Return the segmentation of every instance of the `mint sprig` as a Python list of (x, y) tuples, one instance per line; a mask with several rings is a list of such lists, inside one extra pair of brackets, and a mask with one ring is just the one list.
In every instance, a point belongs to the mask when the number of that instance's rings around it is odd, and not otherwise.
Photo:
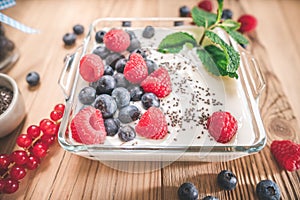
[[(228, 76), (232, 78), (238, 78), (237, 72), (240, 62), (240, 57), (239, 53), (235, 51), (233, 47), (229, 45), (213, 31), (216, 28), (220, 28), (226, 31), (237, 43), (242, 44), (247, 44), (248, 40), (240, 33), (237, 31), (240, 27), (240, 23), (230, 19), (224, 20), (221, 19), (222, 12), (223, 8), (223, 0), (217, 0), (218, 6), (217, 14), (211, 13), (195, 7), (191, 10), (191, 14), (194, 22), (197, 26), (205, 28), (203, 34), (198, 42), (192, 35), (184, 32), (177, 32), (169, 35), (164, 38), (161, 42), (158, 48), (158, 51), (166, 53), (177, 53), (181, 51), (184, 45), (188, 44), (192, 47), (199, 47), (196, 51), (199, 58), (202, 62), (204, 66), (208, 71), (217, 76)], [(205, 43), (204, 41), (210, 41)]]

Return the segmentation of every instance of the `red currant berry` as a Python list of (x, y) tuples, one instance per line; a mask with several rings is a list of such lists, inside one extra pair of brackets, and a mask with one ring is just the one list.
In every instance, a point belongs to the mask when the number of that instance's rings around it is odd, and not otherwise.
[(54, 122), (49, 119), (45, 119), (41, 120), (39, 125), (41, 130), (45, 133), (45, 132), (50, 126), (54, 124)]
[(57, 135), (58, 129), (57, 125), (55, 124), (49, 124), (51, 125), (47, 126), (47, 128), (43, 130), (43, 133), (47, 135)]
[(30, 155), (26, 164), (25, 165), (26, 168), (30, 170), (34, 170), (35, 169), (39, 166), (40, 162), (40, 159), (37, 157), (33, 155)]
[(17, 138), (16, 142), (18, 146), (22, 147), (23, 148), (27, 148), (31, 145), (32, 141), (32, 140), (31, 136), (30, 136), (26, 134), (20, 134)]
[(47, 153), (48, 147), (46, 144), (41, 143), (37, 143), (33, 146), (32, 151), (33, 155), (38, 156), (36, 157), (41, 158), (45, 157)]
[(14, 180), (19, 180), (25, 177), (26, 173), (26, 171), (24, 167), (18, 165), (14, 165), (10, 170), (10, 174), (11, 178), (16, 179)]
[(4, 179), (0, 179), (0, 195), (2, 193), (5, 186), (6, 181)]
[(64, 113), (65, 107), (65, 105), (63, 104), (58, 104), (54, 107), (54, 111), (61, 111), (59, 112)]
[(0, 177), (4, 175), (7, 171), (7, 169), (4, 169), (0, 168)]
[(19, 183), (18, 181), (11, 178), (9, 178), (5, 180), (5, 184), (3, 190), (3, 192), (9, 194), (13, 193), (17, 191), (19, 187)]
[(53, 110), (50, 114), (50, 118), (54, 121), (58, 121), (59, 120), (63, 117), (63, 113), (60, 111)]
[(18, 150), (14, 151), (11, 155), (12, 161), (14, 161), (16, 164), (21, 165), (25, 164), (28, 160), (28, 156), (26, 152), (23, 150)]
[(41, 142), (47, 145), (48, 146), (52, 145), (55, 141), (56, 137), (53, 135), (48, 135), (46, 134), (41, 137)]
[(0, 154), (0, 169), (7, 169), (11, 162), (10, 156), (7, 154)]
[(32, 125), (28, 127), (27, 132), (28, 135), (32, 137), (31, 138), (35, 139), (36, 138), (40, 136), (40, 133), (41, 131), (39, 127), (35, 125)]

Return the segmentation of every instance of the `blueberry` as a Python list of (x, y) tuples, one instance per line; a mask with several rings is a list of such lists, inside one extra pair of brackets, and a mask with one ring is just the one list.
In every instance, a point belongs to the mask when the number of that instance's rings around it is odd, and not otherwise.
[(126, 57), (123, 57), (125, 56), (118, 53), (110, 53), (105, 59), (106, 64), (109, 65), (114, 69), (115, 69), (115, 65), (118, 60)]
[(131, 85), (133, 86), (128, 87), (128, 90), (130, 94), (130, 97), (132, 101), (140, 101), (142, 96), (144, 93), (143, 89), (139, 86), (135, 85)]
[(203, 200), (219, 200), (219, 198), (212, 196), (207, 196), (202, 199)]
[(134, 39), (131, 39), (129, 47), (126, 49), (130, 52), (132, 52), (137, 49), (141, 48), (141, 44), (139, 40), (136, 38), (132, 38)]
[(79, 93), (78, 98), (79, 96), (79, 100), (82, 104), (86, 105), (89, 105), (93, 103), (95, 101), (96, 95), (96, 90), (92, 87), (84, 87)]
[(126, 126), (123, 126), (119, 129), (118, 134), (119, 137), (122, 141), (127, 142), (133, 140), (136, 136), (136, 135), (135, 131), (133, 127), (128, 125), (124, 125)]
[(140, 48), (139, 49), (135, 49), (135, 50), (131, 52), (133, 53), (137, 53), (141, 55), (145, 60), (147, 56), (146, 50)]
[(107, 75), (103, 75), (97, 82), (96, 90), (97, 94), (111, 94), (111, 93), (116, 86), (116, 82), (113, 76)]
[(73, 30), (76, 35), (81, 35), (84, 31), (84, 27), (82, 25), (78, 24), (74, 26), (73, 25)]
[(65, 45), (70, 46), (74, 44), (75, 44), (76, 39), (76, 35), (73, 33), (66, 33), (63, 37), (63, 41)]
[(122, 27), (131, 27), (131, 21), (123, 21), (122, 23)]
[(222, 14), (221, 18), (224, 19), (232, 19), (233, 15), (233, 12), (229, 9), (224, 9), (222, 13)]
[(185, 183), (183, 183), (179, 188), (177, 192), (178, 196), (180, 200), (194, 200), (198, 199), (198, 191), (194, 184), (187, 182)]
[(126, 88), (122, 87), (118, 87), (116, 88), (112, 91), (111, 97), (112, 96), (116, 101), (118, 109), (119, 108), (121, 108), (129, 105), (130, 101), (130, 94)]
[(27, 83), (31, 86), (35, 86), (38, 85), (40, 78), (39, 74), (38, 73), (33, 71), (33, 72), (28, 73), (26, 77), (26, 79)]
[(104, 124), (106, 132), (108, 136), (112, 136), (116, 135), (120, 127), (120, 123), (118, 119), (110, 118), (106, 119), (105, 118)]
[(189, 7), (185, 6), (181, 6), (179, 9), (180, 18), (181, 17), (188, 17), (190, 13), (190, 11)]
[(130, 105), (125, 107), (124, 107), (119, 110), (119, 111), (118, 119), (123, 123), (129, 123), (137, 120), (138, 119), (139, 119), (141, 113), (139, 109), (134, 105)]
[(129, 35), (130, 36), (130, 40), (135, 39), (133, 38), (137, 38), (134, 32), (129, 30), (126, 30), (126, 31)]
[(116, 82), (116, 87), (122, 87), (126, 88), (129, 84), (128, 80), (125, 78), (124, 74), (120, 73), (117, 73), (113, 75), (114, 78)]
[(145, 27), (142, 33), (142, 36), (145, 38), (152, 38), (154, 36), (155, 32), (155, 30), (153, 26), (148, 25), (148, 26)]
[(97, 31), (95, 35), (95, 39), (97, 43), (102, 43), (103, 42), (103, 38), (106, 33), (105, 31), (99, 30), (101, 31)]
[(104, 68), (104, 75), (108, 75), (112, 76), (114, 73), (114, 71), (112, 67), (108, 65), (105, 65)]
[(237, 183), (237, 179), (235, 175), (231, 171), (227, 170), (223, 170), (218, 174), (217, 179), (217, 181), (220, 187), (226, 190), (231, 190), (235, 188)]
[(277, 184), (271, 180), (263, 180), (259, 182), (256, 187), (256, 192), (259, 199), (260, 200), (279, 200), (281, 195), (281, 194), (280, 190)]
[(105, 59), (110, 53), (110, 51), (104, 46), (97, 46), (99, 47), (95, 47), (97, 48), (93, 50), (93, 54), (94, 54), (98, 55), (101, 59)]
[(153, 107), (159, 107), (160, 105), (160, 101), (156, 95), (152, 93), (147, 93), (143, 94), (141, 98), (141, 102), (143, 106), (143, 108), (147, 110), (148, 108)]
[(115, 65), (115, 70), (120, 73), (123, 73), (125, 66), (127, 62), (127, 59), (126, 58), (122, 58), (118, 60)]
[(99, 95), (95, 100), (94, 105), (95, 108), (100, 110), (102, 114), (103, 118), (111, 118), (113, 116), (117, 109), (117, 105), (115, 99), (112, 97), (106, 94), (101, 94), (103, 95)]
[(154, 71), (158, 68), (157, 64), (152, 60), (147, 59), (145, 60), (148, 70), (148, 74), (152, 73)]

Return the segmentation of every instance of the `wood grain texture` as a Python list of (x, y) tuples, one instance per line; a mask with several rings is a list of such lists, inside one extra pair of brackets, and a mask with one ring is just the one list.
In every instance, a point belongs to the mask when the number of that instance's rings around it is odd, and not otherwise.
[[(248, 48), (260, 63), (267, 87), (260, 100), (260, 108), (262, 117), (268, 136), (267, 146), (259, 153), (228, 162), (212, 163), (188, 162), (175, 162), (162, 169), (145, 173), (129, 173), (113, 169), (99, 162), (82, 158), (65, 151), (57, 144), (52, 147), (48, 155), (37, 170), (29, 171), (26, 177), (21, 181), (20, 188), (17, 193), (10, 195), (0, 195), (1, 200), (28, 199), (76, 199), (150, 199), (177, 199), (177, 190), (180, 184), (189, 181), (194, 183), (199, 190), (200, 199), (207, 195), (214, 195), (223, 200), (238, 200), (257, 199), (255, 193), (255, 186), (262, 179), (272, 179), (279, 185), (282, 193), (282, 200), (295, 200), (300, 199), (300, 172), (288, 172), (281, 169), (277, 164), (270, 152), (269, 146), (274, 139), (290, 139), (300, 143), (299, 128), (300, 108), (299, 101), (300, 97), (298, 79), (300, 72), (300, 39), (299, 35), (300, 29), (299, 13), (300, 1), (296, 0), (225, 0), (225, 7), (233, 9), (235, 20), (241, 13), (250, 13), (256, 16), (259, 22), (256, 32), (248, 35), (252, 43)], [(15, 139), (19, 133), (25, 132), (29, 124), (38, 124), (41, 119), (49, 116), (49, 112), (56, 103), (63, 102), (63, 95), (57, 83), (58, 78), (63, 66), (63, 60), (65, 55), (74, 51), (81, 44), (83, 36), (78, 38), (75, 46), (71, 48), (64, 48), (62, 41), (63, 34), (71, 31), (73, 25), (79, 23), (87, 27), (92, 20), (101, 17), (161, 17), (178, 16), (178, 8), (183, 5), (191, 6), (198, 4), (196, 0), (181, 1), (177, 0), (113, 0), (109, 1), (103, 0), (47, 0), (41, 1), (26, 0), (18, 1), (16, 6), (2, 12), (26, 24), (41, 30), (41, 34), (35, 35), (27, 35), (6, 26), (7, 34), (16, 44), (21, 54), (19, 61), (9, 73), (17, 82), (24, 98), (27, 110), (27, 116), (22, 125), (12, 134), (0, 140), (0, 153), (9, 153), (15, 149)], [(223, 169), (232, 170), (237, 176), (239, 181), (236, 189), (232, 191), (223, 191), (216, 185), (216, 175)], [(36, 88), (32, 89), (28, 88), (25, 79), (26, 74), (33, 69), (41, 74), (41, 84)], [(129, 167), (133, 163), (127, 163)]]

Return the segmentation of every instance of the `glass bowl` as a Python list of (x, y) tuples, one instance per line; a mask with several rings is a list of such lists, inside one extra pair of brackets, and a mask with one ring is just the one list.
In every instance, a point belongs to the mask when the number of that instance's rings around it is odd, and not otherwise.
[[(221, 37), (240, 53), (241, 60), (238, 72), (239, 78), (235, 79), (217, 77), (208, 73), (192, 50), (186, 48), (180, 54), (161, 54), (156, 52), (157, 46), (163, 37), (172, 32), (185, 31), (199, 38), (200, 29), (191, 24), (191, 18), (102, 18), (94, 21), (91, 25), (82, 45), (72, 54), (67, 56), (66, 62), (58, 82), (62, 88), (65, 99), (66, 109), (61, 124), (58, 137), (60, 145), (66, 150), (78, 155), (103, 162), (118, 161), (159, 161), (169, 162), (178, 161), (192, 161), (215, 162), (231, 160), (258, 152), (266, 145), (266, 136), (259, 109), (259, 99), (264, 88), (265, 84), (257, 62), (248, 52), (237, 44), (221, 30), (216, 31)], [(83, 106), (78, 100), (78, 94), (81, 88), (89, 84), (81, 78), (79, 71), (79, 61), (85, 54), (90, 53), (99, 45), (95, 40), (96, 32), (100, 30), (108, 30), (112, 28), (117, 28), (134, 31), (136, 36), (141, 40), (141, 46), (149, 51), (151, 59), (155, 60), (161, 66), (168, 68), (172, 80), (173, 90), (170, 101), (165, 100), (163, 109), (169, 121), (170, 134), (163, 140), (151, 140), (140, 137), (124, 144), (118, 140), (118, 136), (111, 137), (107, 136), (105, 144), (87, 145), (75, 142), (72, 138), (72, 133), (69, 126), (72, 119)], [(225, 110), (230, 112), (237, 118), (239, 128), (237, 134), (230, 142), (223, 144), (216, 142), (209, 134), (205, 128), (205, 117), (216, 110)], [(148, 25), (155, 27), (155, 37), (148, 39), (142, 38), (142, 31)], [(176, 124), (172, 127), (172, 123), (178, 119), (170, 114), (174, 109), (181, 114), (179, 118), (180, 125)], [(200, 91), (201, 95), (194, 100), (189, 99)], [(184, 96), (182, 90), (187, 90), (189, 95)], [(172, 99), (180, 105), (175, 107)]]

